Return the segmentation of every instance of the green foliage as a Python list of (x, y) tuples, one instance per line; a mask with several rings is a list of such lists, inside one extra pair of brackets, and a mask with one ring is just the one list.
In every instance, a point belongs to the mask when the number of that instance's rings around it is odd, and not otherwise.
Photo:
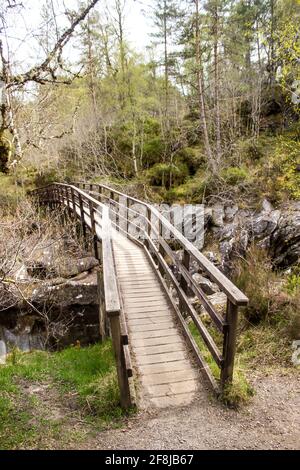
[(9, 215), (15, 213), (17, 206), (21, 199), (24, 195), (24, 191), (22, 187), (18, 185), (16, 180), (13, 176), (4, 175), (0, 173), (0, 214), (5, 215)]
[(277, 278), (276, 274), (272, 271), (272, 266), (271, 261), (264, 250), (253, 245), (248, 250), (246, 259), (237, 260), (236, 265), (235, 282), (242, 291), (245, 292), (249, 299), (249, 303), (245, 309), (244, 312), (245, 317), (252, 323), (256, 323), (268, 319), (273, 312), (271, 302), (275, 281), (276, 283)]
[(297, 292), (298, 289), (300, 289), (300, 273), (296, 272), (289, 275), (286, 284), (286, 289), (289, 294), (293, 294)]
[(300, 199), (300, 173), (297, 169), (300, 162), (300, 141), (292, 139), (288, 139), (282, 136), (277, 139), (274, 155), (272, 160), (273, 166), (273, 171), (277, 173), (276, 188), (280, 193), (286, 193), (291, 197), (295, 199)]
[(11, 150), (9, 141), (4, 137), (3, 133), (0, 132), (0, 173), (7, 173), (8, 171), (8, 162)]
[[(49, 169), (51, 170), (46, 170), (42, 172), (37, 173), (34, 179), (34, 183), (37, 188), (41, 187), (46, 186), (55, 182), (57, 182), (61, 180), (61, 175), (60, 177), (56, 169)], [(67, 182), (66, 178), (63, 178), (63, 181)]]
[(249, 304), (244, 309), (244, 315), (246, 320), (252, 324), (256, 325), (261, 324), (269, 324), (275, 327), (279, 327), (285, 336), (296, 337), (300, 336), (300, 289), (298, 285), (299, 279), (293, 276), (285, 283), (285, 293), (283, 288), (284, 284), (280, 278), (279, 274), (273, 271), (271, 261), (265, 251), (253, 245), (248, 251), (245, 259), (241, 259), (236, 262), (235, 281), (239, 288), (245, 292), (249, 299)]
[(245, 182), (249, 179), (249, 174), (245, 168), (234, 167), (230, 167), (223, 170), (220, 175), (228, 185), (235, 186), (233, 185), (238, 185)]
[[(16, 350), (11, 354), (6, 365), (0, 365), (0, 449), (38, 448), (48, 448), (56, 440), (62, 445), (72, 437), (76, 439), (76, 435), (72, 435), (68, 422), (71, 411), (88, 424), (92, 420), (93, 426), (102, 427), (121, 418), (123, 413), (119, 405), (119, 391), (117, 381), (114, 357), (110, 341), (85, 348), (71, 347), (62, 351), (53, 353), (45, 352), (36, 352), (28, 354), (21, 353)], [(58, 419), (52, 415), (52, 408), (61, 407), (65, 414)], [(39, 396), (38, 390), (35, 395), (28, 392), (29, 388), (43, 390), (43, 386), (47, 387), (44, 395)]]
[(157, 136), (158, 137), (149, 138), (149, 140), (146, 140), (143, 146), (143, 161), (145, 162), (145, 166), (150, 166), (160, 161), (164, 155), (165, 149), (165, 145), (161, 137)]
[(232, 384), (227, 384), (224, 388), (221, 398), (224, 403), (225, 404), (230, 407), (237, 408), (248, 403), (251, 398), (255, 395), (255, 390), (247, 380), (244, 373), (240, 370), (236, 370), (234, 374), (233, 380)]
[(170, 164), (172, 163), (156, 163), (153, 167), (149, 169), (146, 173), (147, 178), (150, 184), (154, 186), (162, 186), (168, 188), (172, 185), (178, 185), (184, 182), (188, 175), (188, 166), (184, 163)]

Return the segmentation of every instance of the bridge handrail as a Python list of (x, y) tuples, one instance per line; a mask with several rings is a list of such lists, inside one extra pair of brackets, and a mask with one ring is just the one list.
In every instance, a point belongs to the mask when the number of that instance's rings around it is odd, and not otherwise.
[[(141, 243), (139, 236), (135, 237), (130, 234), (130, 224), (136, 226), (144, 235), (143, 244), (150, 261), (158, 271), (161, 281), (168, 290), (166, 279), (176, 291), (179, 301), (179, 309), (172, 303), (189, 341), (196, 354), (198, 361), (212, 385), (216, 390), (216, 383), (207, 366), (196, 343), (183, 319), (184, 313), (191, 318), (213, 358), (220, 369), (220, 380), (222, 389), (232, 379), (236, 342), (238, 318), (238, 306), (247, 304), (248, 298), (221, 272), (154, 207), (147, 203), (125, 194), (106, 185), (80, 182), (69, 185), (64, 183), (55, 183), (36, 191), (39, 195), (43, 195), (49, 203), (56, 201), (69, 210), (70, 215), (74, 209), (76, 217), (81, 217), (81, 224), (85, 233), (86, 225), (93, 233), (95, 254), (97, 251), (96, 237), (100, 234), (102, 242), (103, 271), (105, 299), (105, 310), (109, 316), (114, 329), (112, 333), (115, 351), (119, 351), (119, 363), (124, 365), (119, 367), (118, 376), (121, 390), (125, 391), (125, 399), (130, 395), (128, 389), (128, 372), (132, 372), (132, 366), (128, 364), (129, 351), (127, 346), (128, 336), (122, 326), (125, 320), (114, 262), (111, 229), (112, 225), (137, 242)], [(227, 306), (225, 316), (217, 312), (205, 293), (196, 282), (190, 271), (190, 265), (191, 259), (195, 260), (206, 273), (220, 288), (227, 295)], [(221, 351), (195, 309), (189, 297), (191, 292), (199, 299), (201, 304), (212, 320), (214, 325), (223, 335), (223, 346)], [(146, 215), (140, 214), (146, 222), (146, 227), (139, 227), (130, 219), (129, 214), (136, 213), (131, 203), (142, 205), (146, 210)], [(181, 243), (183, 250), (182, 261), (175, 252), (172, 246), (163, 236), (163, 228), (167, 229), (174, 238)], [(174, 273), (172, 265), (176, 266), (180, 275), (179, 280)], [(120, 220), (125, 221), (125, 227), (121, 228)], [(152, 234), (156, 235), (157, 244), (152, 238)], [(111, 213), (116, 216), (115, 222), (111, 217)], [(101, 204), (104, 197), (107, 204)], [(100, 233), (96, 226), (102, 227)], [(158, 227), (153, 222), (159, 222)]]
[[(41, 202), (46, 202), (53, 205), (58, 204), (63, 204), (65, 208), (70, 210), (76, 217), (80, 217), (85, 237), (86, 235), (86, 224), (93, 236), (95, 256), (100, 259), (98, 247), (98, 241), (101, 241), (102, 246), (101, 253), (103, 276), (102, 280), (98, 277), (99, 297), (100, 331), (103, 339), (105, 335), (106, 314), (110, 321), (112, 339), (116, 360), (121, 399), (121, 403), (124, 408), (129, 408), (132, 404), (130, 389), (128, 380), (132, 375), (132, 368), (130, 355), (128, 347), (128, 336), (124, 334), (123, 314), (118, 283), (113, 251), (112, 238), (111, 222), (109, 214), (109, 208), (76, 186), (63, 183), (53, 183), (44, 187), (36, 189), (30, 192), (32, 196), (37, 196)], [(101, 236), (100, 238), (96, 226), (101, 227)], [(96, 220), (95, 214), (100, 215), (102, 219)], [(104, 305), (102, 308), (102, 301), (104, 301)], [(85, 210), (86, 205), (89, 211)]]
[(111, 192), (129, 200), (137, 204), (141, 204), (149, 210), (163, 225), (174, 237), (178, 241), (179, 241), (184, 249), (201, 267), (209, 276), (229, 298), (235, 305), (242, 306), (248, 304), (248, 299), (243, 292), (242, 292), (211, 262), (188, 240), (154, 207), (148, 203), (127, 195), (106, 185), (98, 184), (90, 184), (79, 182), (74, 184), (89, 186), (96, 186)]

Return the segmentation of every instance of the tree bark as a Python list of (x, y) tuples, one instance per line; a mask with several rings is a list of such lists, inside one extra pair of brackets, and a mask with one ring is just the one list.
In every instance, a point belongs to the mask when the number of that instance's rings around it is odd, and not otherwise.
[(195, 20), (195, 36), (196, 56), (197, 78), (197, 87), (200, 119), (202, 130), (206, 155), (208, 159), (209, 164), (212, 170), (215, 170), (216, 167), (211, 147), (210, 142), (207, 123), (206, 113), (206, 109), (204, 93), (204, 87), (202, 59), (202, 54), (200, 40), (201, 42), (200, 33), (200, 25), (199, 4), (199, 0), (195, 0), (196, 15)]

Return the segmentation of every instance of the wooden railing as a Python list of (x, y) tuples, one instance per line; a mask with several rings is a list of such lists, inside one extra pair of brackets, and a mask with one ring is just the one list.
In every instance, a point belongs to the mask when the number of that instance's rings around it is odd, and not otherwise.
[[(208, 350), (220, 370), (219, 382), (222, 389), (232, 381), (235, 355), (239, 307), (247, 305), (249, 299), (189, 241), (153, 206), (105, 185), (80, 182), (74, 184), (109, 206), (112, 219), (116, 219), (113, 225), (127, 236), (134, 239), (138, 243), (143, 243), (150, 260), (154, 262), (159, 271), (163, 281), (167, 280), (169, 284), (175, 289), (180, 301), (179, 309), (174, 305), (187, 338), (196, 355), (199, 364), (206, 374), (209, 381), (215, 390), (219, 392), (219, 386), (199, 349), (195, 340), (187, 326), (184, 316), (188, 315), (192, 320)], [(190, 272), (190, 266), (192, 259), (211, 281), (215, 282), (223, 293), (227, 295), (227, 304), (226, 313), (224, 317), (217, 311), (192, 276)], [(203, 307), (210, 317), (213, 325), (223, 337), (223, 346), (221, 351), (194, 308), (188, 294), (192, 292), (198, 298)], [(184, 252), (181, 260), (174, 250), (170, 242), (175, 240)], [(143, 218), (145, 223), (142, 228), (134, 223), (133, 217)], [(133, 206), (137, 204), (144, 207), (144, 215), (136, 211)], [(133, 236), (130, 230), (131, 225), (138, 232), (139, 230), (141, 236)], [(170, 266), (175, 265), (180, 275), (179, 281)], [(163, 232), (168, 232), (169, 236), (168, 240), (163, 237)]]
[[(222, 273), (153, 206), (105, 185), (81, 182), (70, 185), (54, 184), (36, 191), (39, 197), (50, 204), (61, 204), (71, 212), (75, 212), (80, 218), (84, 234), (88, 227), (93, 235), (95, 253), (97, 253), (97, 240), (102, 239), (102, 256), (107, 267), (114, 265), (111, 242), (104, 241), (106, 236), (106, 224), (99, 224), (99, 220), (103, 222), (103, 215), (106, 206), (111, 223), (115, 228), (134, 241), (144, 246), (150, 261), (157, 270), (158, 275), (173, 305), (188, 341), (201, 368), (216, 391), (220, 390), (219, 384), (215, 379), (186, 323), (185, 317), (189, 316), (197, 329), (206, 347), (220, 370), (219, 381), (222, 390), (232, 380), (235, 354), (239, 307), (248, 304), (247, 297)], [(227, 305), (225, 317), (219, 313), (214, 307), (190, 273), (190, 266), (192, 259), (207, 276), (216, 283), (227, 298)], [(222, 336), (222, 351), (217, 345), (212, 336), (195, 310), (189, 296), (190, 292), (196, 296), (205, 310), (211, 318), (212, 324)], [(111, 281), (104, 287), (105, 293), (112, 303), (117, 301), (120, 305), (120, 297), (117, 291), (117, 278), (113, 271), (113, 290), (109, 289)], [(173, 241), (179, 244), (183, 252), (182, 260), (173, 249)], [(179, 308), (169, 292), (170, 285), (174, 288), (179, 299)], [(144, 220), (142, 227), (136, 224), (133, 219), (137, 217)], [(122, 352), (123, 362), (129, 357), (128, 350)], [(180, 276), (178, 280), (171, 267), (175, 265)], [(120, 328), (126, 329), (126, 322), (121, 317)], [(134, 209), (135, 204), (143, 208), (143, 214)], [(125, 333), (120, 330), (120, 335), (124, 344)], [(168, 239), (163, 236), (166, 230), (169, 235)], [(109, 279), (108, 271), (102, 278)], [(136, 234), (131, 232), (134, 227)], [(116, 344), (115, 351), (119, 349)]]
[(35, 190), (31, 194), (43, 204), (47, 203), (52, 209), (59, 205), (72, 216), (79, 219), (86, 239), (88, 229), (92, 235), (92, 240), (95, 256), (102, 264), (102, 274), (97, 272), (98, 284), (99, 316), (100, 335), (103, 340), (107, 334), (109, 324), (116, 361), (118, 380), (120, 391), (120, 399), (122, 407), (129, 408), (132, 404), (132, 399), (130, 391), (129, 379), (132, 375), (132, 369), (125, 318), (119, 291), (118, 282), (116, 274), (112, 242), (111, 224), (108, 207), (75, 186), (57, 183)]

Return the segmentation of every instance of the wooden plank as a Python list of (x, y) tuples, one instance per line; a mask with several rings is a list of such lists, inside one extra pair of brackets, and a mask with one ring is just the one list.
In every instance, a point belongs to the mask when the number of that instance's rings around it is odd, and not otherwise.
[(149, 325), (147, 326), (154, 325), (161, 325), (162, 323), (166, 323), (166, 321), (173, 321), (173, 317), (171, 316), (166, 317), (165, 315), (165, 317), (161, 317), (143, 318), (137, 318), (139, 319), (129, 317), (127, 320), (128, 325), (132, 327), (134, 326), (141, 325)]
[(197, 379), (197, 374), (191, 367), (189, 370), (177, 371), (159, 373), (155, 374), (151, 374), (143, 377), (142, 382), (147, 385), (159, 385), (171, 383), (181, 382), (185, 382), (192, 379)]
[(133, 341), (136, 339), (145, 339), (150, 338), (155, 339), (153, 338), (172, 336), (176, 334), (178, 334), (176, 328), (174, 328), (170, 327), (170, 328), (162, 330), (147, 332), (139, 332), (135, 333), (135, 331), (131, 332), (131, 337)]
[(140, 325), (133, 325), (129, 322), (131, 332), (144, 332), (148, 331), (148, 332), (165, 330), (171, 328), (175, 328), (175, 324), (170, 321), (166, 320), (164, 323), (160, 323), (156, 324), (152, 323)]
[(137, 299), (140, 298), (150, 298), (154, 296), (155, 296), (156, 299), (158, 294), (159, 295), (161, 294), (161, 290), (159, 289), (153, 289), (150, 291), (140, 291), (134, 292), (134, 290), (132, 290), (126, 291), (126, 298), (132, 298), (132, 297)]
[(177, 344), (178, 340), (178, 334), (173, 334), (172, 336), (168, 336), (152, 338), (135, 338), (132, 342), (132, 346), (135, 348), (149, 346), (163, 345), (173, 343)]
[(127, 311), (127, 318), (134, 319), (162, 318), (168, 319), (166, 318), (168, 318), (172, 319), (173, 317), (170, 312), (163, 312), (165, 313), (159, 312), (131, 312), (130, 315)]
[(183, 351), (178, 351), (176, 352), (171, 352), (155, 354), (143, 355), (142, 356), (136, 355), (136, 360), (137, 364), (142, 366), (144, 365), (162, 363), (166, 363), (176, 361), (186, 360), (187, 356), (185, 352)]
[(167, 303), (162, 301), (149, 302), (141, 300), (141, 302), (139, 303), (132, 303), (127, 301), (127, 302), (123, 304), (126, 306), (126, 310), (130, 312), (137, 311), (135, 310), (142, 311), (149, 311), (149, 307), (151, 312), (152, 311), (168, 311), (169, 307)]
[(132, 348), (135, 353), (136, 353), (136, 357), (140, 357), (145, 356), (159, 354), (166, 352), (166, 353), (179, 352), (185, 352), (186, 350), (186, 345), (182, 342), (184, 341), (178, 341), (176, 342), (167, 344), (159, 345), (154, 345), (138, 347), (134, 344), (132, 344)]
[(164, 306), (168, 310), (169, 306), (166, 300), (162, 297), (163, 298), (155, 297), (146, 298), (142, 297), (136, 298), (131, 297), (133, 298), (124, 299), (124, 304), (130, 306), (135, 306), (137, 305), (142, 307), (145, 306), (152, 305), (150, 306), (155, 306), (159, 305), (160, 306)]
[(129, 312), (135, 313), (140, 311), (145, 312), (149, 312), (149, 308), (153, 310), (151, 311), (158, 312), (163, 312), (170, 313), (168, 304), (161, 301), (153, 303), (143, 301), (142, 298), (140, 303), (131, 303), (127, 301), (124, 305), (125, 310)]
[(133, 272), (135, 271), (127, 272), (118, 270), (118, 272), (121, 278), (122, 278), (122, 282), (130, 281), (133, 282), (137, 282), (140, 284), (149, 284), (151, 281), (153, 285), (154, 284), (157, 283), (157, 278), (155, 274), (150, 272), (146, 272), (145, 270), (141, 270), (140, 272)]
[(178, 371), (188, 371), (192, 369), (192, 368), (189, 361), (185, 359), (180, 361), (176, 360), (172, 362), (167, 362), (151, 364), (143, 365), (139, 365), (139, 371), (142, 375), (146, 376), (150, 374), (157, 374), (173, 372)]
[(181, 382), (164, 384), (148, 386), (146, 391), (147, 395), (157, 397), (168, 396), (172, 396), (172, 395), (185, 393), (189, 394), (196, 391), (199, 387), (198, 381), (193, 379), (192, 379)]
[(129, 279), (125, 279), (120, 282), (122, 286), (127, 287), (143, 288), (147, 290), (151, 289), (153, 287), (160, 287), (160, 286), (157, 280), (151, 280), (137, 279), (133, 279), (127, 278)]

